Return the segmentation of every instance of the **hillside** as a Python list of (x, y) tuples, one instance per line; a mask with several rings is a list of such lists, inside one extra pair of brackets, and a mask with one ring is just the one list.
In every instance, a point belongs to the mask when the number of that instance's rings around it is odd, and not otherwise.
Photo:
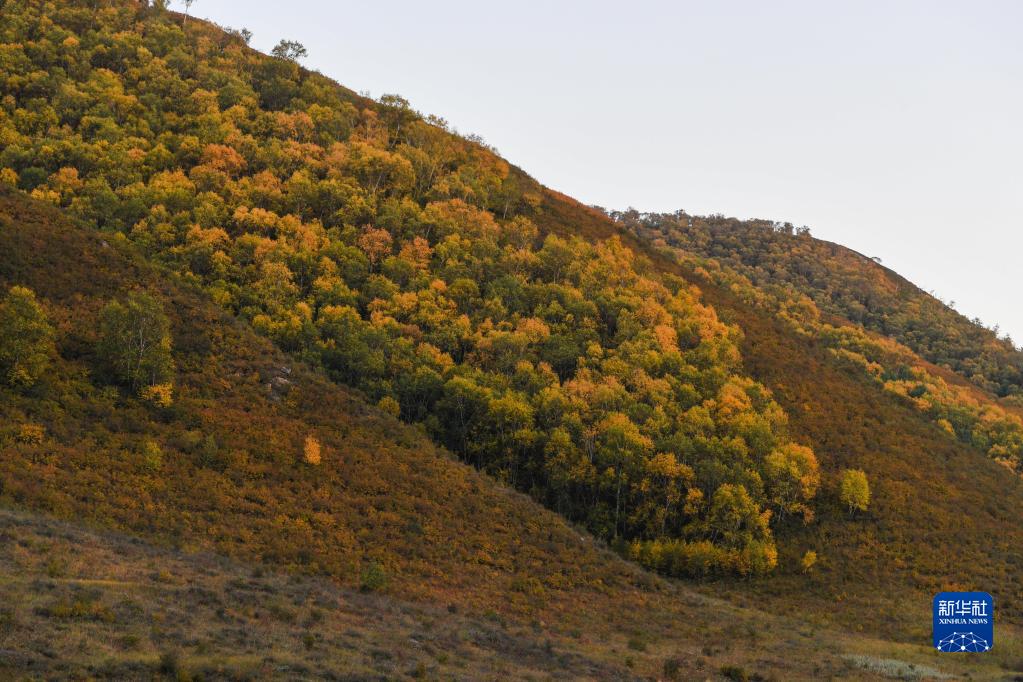
[(110, 532), (84, 531), (72, 525), (0, 510), (0, 598), (0, 674), (7, 679), (59, 679), (87, 677), (91, 679), (423, 679), (503, 680), (508, 679), (691, 679), (721, 674), (727, 679), (877, 679), (944, 679), (967, 672), (972, 679), (999, 679), (1001, 669), (947, 660), (923, 662), (936, 656), (914, 648), (823, 630), (800, 630), (798, 623), (686, 594), (693, 606), (710, 608), (727, 623), (709, 624), (706, 643), (698, 646), (675, 637), (663, 639), (655, 627), (621, 645), (577, 633), (565, 635), (493, 614), (463, 613), (460, 609), (340, 588), (336, 583), (320, 578), (275, 573), (271, 567), (246, 565), (205, 553), (183, 553)]
[[(895, 274), (848, 249), (757, 222), (743, 223), (712, 218), (710, 229), (699, 217), (616, 214), (616, 221), (657, 249), (661, 254), (735, 294), (747, 304), (771, 312), (797, 334), (814, 338), (837, 358), (861, 371), (885, 390), (905, 398), (952, 437), (981, 450), (1017, 475), (1023, 475), (1023, 412), (1010, 380), (1023, 362), (1023, 354), (1006, 339), (998, 339), (993, 332), (971, 322)], [(893, 323), (898, 330), (908, 325), (925, 331), (931, 342), (921, 345), (921, 334), (889, 333), (877, 320), (902, 320)], [(807, 273), (820, 283), (826, 272), (833, 273), (827, 289), (814, 287)], [(767, 268), (747, 265), (743, 259), (773, 264)], [(870, 304), (870, 309), (849, 302), (858, 296)], [(706, 256), (706, 252), (729, 254), (722, 261)], [(988, 377), (1009, 377), (1009, 383), (990, 381)], [(842, 311), (861, 321), (854, 322), (841, 317)], [(864, 322), (863, 310), (874, 311)], [(720, 244), (707, 236), (716, 234)]]
[[(143, 4), (119, 2), (97, 8), (85, 3), (20, 2), (5, 8), (12, 19), (3, 26), (5, 81), (11, 93), (1, 118), (0, 181), (59, 207), (82, 224), (129, 240), (151, 259), (204, 289), (216, 303), (286, 350), (408, 423), (419, 423), (433, 439), (489, 475), (533, 497), (609, 542), (654, 559), (666, 572), (691, 576), (767, 574), (778, 565), (774, 526), (789, 514), (811, 520), (821, 480), (814, 450), (789, 438), (786, 415), (767, 390), (744, 374), (737, 342), (742, 330), (721, 322), (684, 280), (636, 270), (633, 252), (616, 239), (593, 243), (538, 232), (543, 189), (476, 140), (455, 135), (436, 119), (422, 117), (396, 95), (368, 101), (280, 55), (271, 58), (247, 48), (242, 37)], [(120, 377), (137, 392), (174, 390), (169, 366), (147, 377)]]
[[(10, 670), (54, 674), (82, 670), (108, 678), (171, 666), (212, 676), (258, 675), (270, 666), (275, 676), (339, 670), (385, 675), (425, 669), (468, 678), (530, 675), (530, 670), (600, 678), (663, 675), (666, 670), (682, 679), (721, 670), (771, 671), (787, 680), (826, 674), (869, 678), (874, 667), (918, 665), (956, 671), (923, 646), (852, 635), (735, 604), (644, 573), (518, 493), (505, 489), (432, 445), (423, 436), (288, 358), (185, 285), (173, 281), (132, 253), (132, 248), (70, 224), (54, 209), (8, 193), (0, 197), (0, 284), (31, 285), (66, 338), (51, 374), (25, 395), (2, 390), (3, 454), (0, 466), (3, 502), (97, 527), (111, 527), (150, 538), (156, 545), (17, 513), (0, 512), (3, 600), (0, 663)], [(101, 304), (128, 289), (145, 289), (163, 301), (172, 324), (179, 387), (173, 408), (158, 408), (97, 380), (91, 345)], [(312, 433), (323, 443), (323, 460), (317, 467), (302, 461), (302, 440)], [(984, 670), (994, 676), (1019, 653), (1006, 645)], [(163, 458), (155, 466), (144, 455), (147, 440), (159, 443)], [(425, 645), (420, 653), (397, 653), (408, 636)], [(256, 633), (238, 640), (238, 628), (259, 621)], [(42, 438), (24, 438), (24, 425), (42, 427)], [(756, 635), (764, 631), (786, 632), (782, 643)], [(272, 378), (288, 376), (286, 394)], [(260, 607), (242, 605), (260, 593)], [(142, 627), (152, 617), (165, 627)], [(71, 627), (85, 640), (67, 638)]]
[(69, 525), (0, 510), (0, 545), (5, 549), (0, 564), (0, 676), (10, 680), (25, 672), (38, 678), (145, 679), (152, 675), (204, 679), (379, 679), (409, 676), (478, 679), (522, 678), (539, 676), (624, 677), (628, 671), (593, 659), (532, 628), (510, 625), (501, 618), (461, 614), (442, 605), (401, 601), (381, 594), (342, 588), (328, 579), (276, 573), (267, 567), (241, 564), (205, 552), (187, 553), (148, 545), (124, 535), (86, 531)]
[(1001, 339), (996, 333), (967, 318), (882, 265), (848, 248), (794, 232), (792, 225), (781, 225), (761, 220), (742, 221), (718, 216), (692, 216), (682, 212), (674, 214), (643, 214), (633, 211), (614, 214), (614, 219), (651, 242), (659, 241), (700, 256), (717, 260), (747, 277), (758, 288), (784, 287), (809, 297), (822, 311), (897, 340), (928, 361), (949, 368), (973, 381), (976, 385), (999, 396), (1023, 393), (1023, 353), (1009, 340)]
[[(216, 675), (301, 672), (506, 677), (742, 676), (757, 670), (780, 678), (922, 676), (889, 658), (990, 679), (1021, 668), (1023, 609), (1023, 419), (1015, 390), (1019, 353), (870, 260), (783, 230), (678, 216), (607, 215), (539, 185), (475, 138), (463, 138), (394, 95), (368, 101), (286, 56), (268, 57), (248, 48), (243, 35), (141, 3), (16, 0), (0, 9), (0, 290), (3, 313), (41, 340), (34, 353), (0, 353), (0, 499), (5, 541), (17, 549), (0, 584), (16, 595), (0, 663), (61, 673), (34, 631), (67, 648), (74, 627), (106, 658), (63, 650), (75, 667), (111, 677), (160, 667), (160, 656), (179, 648), (187, 669)], [(183, 616), (147, 566), (166, 563), (219, 598), (188, 593), (198, 624), (243, 576), (282, 601), (264, 645), (290, 649), (312, 631), (314, 645), (301, 654), (254, 659), (254, 642), (232, 644), (229, 625), (199, 637), (138, 632), (142, 613)], [(930, 598), (938, 589), (987, 589), (998, 599), (999, 644), (991, 656), (947, 659), (929, 652)], [(456, 650), (377, 654), (410, 637), (422, 643), (424, 622)], [(122, 324), (140, 309), (156, 340), (125, 360), (134, 330)], [(839, 494), (849, 469), (864, 472), (871, 496), (857, 507)], [(313, 624), (307, 592), (357, 605)], [(379, 626), (358, 624), (362, 645), (328, 635), (374, 610), (390, 614)], [(260, 619), (247, 610), (232, 615), (238, 628)], [(79, 546), (97, 561), (63, 562)]]
[[(780, 560), (780, 566), (793, 566), (799, 546), (828, 547), (826, 579), (808, 581), (794, 572), (755, 584), (753, 591), (763, 598), (776, 598), (778, 609), (798, 608), (792, 596), (812, 584), (814, 593), (840, 603), (851, 602), (847, 608), (828, 608), (828, 615), (854, 627), (866, 627), (861, 618), (864, 611), (875, 613), (874, 625), (923, 637), (929, 629), (927, 595), (942, 585), (996, 584), (1015, 620), (1019, 618), (1023, 581), (1017, 552), (1022, 488), (1019, 478), (984, 456), (986, 449), (958, 441), (930, 419), (916, 401), (884, 388), (877, 378), (833, 351), (829, 343), (795, 325), (789, 316), (779, 313), (777, 298), (752, 297), (736, 272), (708, 272), (705, 262), (646, 241), (603, 213), (551, 191), (547, 197), (542, 227), (556, 233), (579, 232), (594, 240), (618, 236), (640, 255), (640, 267), (676, 274), (699, 286), (705, 303), (713, 306), (722, 319), (743, 329), (743, 365), (751, 376), (768, 387), (788, 414), (795, 438), (805, 438), (822, 456), (825, 478), (848, 466), (862, 467), (870, 478), (875, 501), (863, 522), (850, 524), (833, 492), (819, 503), (814, 525), (789, 524), (781, 534), (783, 547), (789, 547), (789, 561)], [(985, 557), (980, 563), (948, 561), (955, 556)], [(994, 397), (978, 394), (985, 409), (992, 409)], [(907, 598), (900, 608), (898, 594)]]

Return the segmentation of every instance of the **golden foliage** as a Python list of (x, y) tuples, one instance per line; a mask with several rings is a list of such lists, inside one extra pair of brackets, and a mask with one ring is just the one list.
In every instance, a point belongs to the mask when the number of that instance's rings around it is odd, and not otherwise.
[(37, 445), (44, 442), (46, 435), (46, 430), (44, 426), (36, 424), (23, 424), (19, 426), (15, 436), (15, 440), (20, 443), (31, 445)]
[(316, 438), (310, 435), (306, 437), (303, 447), (303, 461), (312, 466), (318, 466), (321, 462), (321, 444)]
[(161, 383), (144, 387), (141, 391), (140, 396), (145, 400), (158, 407), (167, 408), (173, 404), (173, 385), (169, 383)]
[(817, 563), (818, 559), (817, 553), (813, 550), (807, 550), (800, 561), (800, 565), (804, 573), (809, 573)]
[(841, 474), (839, 484), (840, 501), (849, 508), (849, 512), (860, 511), (866, 511), (870, 502), (870, 490), (866, 473), (857, 469), (846, 469)]

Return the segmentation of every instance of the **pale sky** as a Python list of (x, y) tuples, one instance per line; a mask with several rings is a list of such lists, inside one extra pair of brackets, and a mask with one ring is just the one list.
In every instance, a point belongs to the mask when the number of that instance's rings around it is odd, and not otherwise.
[(543, 184), (602, 207), (766, 218), (810, 226), (814, 235), (883, 259), (884, 264), (990, 326), (996, 324), (1023, 344), (1023, 142), (1023, 2), (1008, 0), (706, 2), (519, 1), (496, 3), (462, 0), (365, 2), (196, 0), (191, 13), (255, 33), (252, 46), (268, 52), (282, 37), (301, 41), (311, 53), (303, 62), (359, 92), (401, 94), (423, 113), (440, 115), (461, 132), (476, 133)]

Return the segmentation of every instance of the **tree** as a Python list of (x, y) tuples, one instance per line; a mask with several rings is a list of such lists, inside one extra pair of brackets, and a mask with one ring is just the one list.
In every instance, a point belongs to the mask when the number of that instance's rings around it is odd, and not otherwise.
[(691, 467), (678, 462), (674, 454), (668, 453), (659, 453), (645, 462), (643, 478), (636, 490), (640, 494), (634, 515), (649, 535), (665, 536), (670, 520), (676, 517), (686, 497), (686, 488), (690, 487), (695, 477)]
[(159, 301), (146, 293), (131, 293), (124, 303), (112, 301), (100, 313), (100, 337), (98, 352), (117, 381), (130, 387), (141, 395), (149, 387), (171, 383), (174, 369), (171, 348), (170, 325)]
[(622, 514), (622, 497), (623, 487), (630, 482), (630, 478), (640, 471), (644, 457), (653, 445), (650, 438), (642, 434), (638, 426), (622, 413), (612, 412), (597, 425), (598, 460), (613, 480), (615, 505), (613, 534), (617, 539), (619, 532), (619, 521)]
[(159, 444), (147, 437), (142, 443), (139, 452), (142, 466), (146, 470), (153, 473), (157, 472), (162, 468), (164, 456)]
[(820, 481), (818, 462), (813, 452), (810, 448), (793, 443), (789, 443), (774, 450), (765, 458), (764, 465), (765, 482), (772, 502), (781, 514), (794, 513), (813, 514), (807, 503), (815, 497)]
[(714, 493), (708, 514), (707, 525), (712, 538), (725, 547), (740, 548), (754, 541), (769, 541), (772, 535), (769, 527), (770, 511), (761, 511), (759, 506), (743, 485), (723, 484)]
[(300, 43), (296, 41), (282, 39), (273, 49), (271, 53), (276, 58), (294, 62), (309, 55), (307, 49)]
[(190, 7), (194, 4), (195, 0), (182, 0), (185, 7), (185, 16), (184, 23), (188, 23), (187, 22), (189, 15)]
[(397, 400), (390, 396), (385, 396), (378, 402), (377, 407), (384, 412), (396, 418), (400, 417), (401, 408)]
[(412, 108), (407, 100), (398, 95), (386, 94), (379, 99), (381, 120), (387, 127), (389, 146), (393, 146), (405, 136), (405, 131), (408, 126), (420, 118), (419, 114)]
[(14, 285), (0, 304), (0, 381), (14, 387), (28, 387), (34, 385), (47, 368), (55, 352), (54, 331), (32, 290)]
[(842, 472), (840, 479), (840, 500), (847, 506), (851, 514), (856, 511), (866, 511), (870, 501), (870, 492), (867, 474), (863, 470), (847, 469)]
[(716, 543), (733, 550), (735, 568), (740, 574), (749, 575), (767, 573), (777, 565), (777, 551), (769, 525), (771, 510), (761, 511), (757, 503), (743, 485), (723, 484), (714, 493), (708, 514), (707, 527)]
[(387, 230), (378, 228), (368, 227), (359, 236), (357, 242), (370, 261), (371, 265), (375, 266), (383, 257), (391, 253), (393, 241), (391, 235)]

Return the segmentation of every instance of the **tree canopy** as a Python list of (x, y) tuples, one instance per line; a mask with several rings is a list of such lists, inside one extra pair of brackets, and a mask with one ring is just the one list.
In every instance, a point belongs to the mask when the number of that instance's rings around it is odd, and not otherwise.
[(867, 476), (864, 471), (856, 469), (848, 469), (841, 472), (840, 483), (840, 498), (843, 504), (847, 506), (850, 512), (857, 511), (866, 511), (870, 502), (870, 491)]
[(110, 370), (113, 378), (143, 395), (150, 389), (149, 395), (165, 402), (165, 398), (151, 391), (153, 387), (169, 384), (173, 378), (173, 363), (168, 319), (159, 301), (146, 293), (132, 292), (124, 302), (112, 301), (101, 311), (99, 354)]
[(36, 383), (45, 372), (55, 352), (54, 339), (54, 330), (32, 290), (14, 285), (0, 302), (0, 380), (14, 387), (29, 387)]

